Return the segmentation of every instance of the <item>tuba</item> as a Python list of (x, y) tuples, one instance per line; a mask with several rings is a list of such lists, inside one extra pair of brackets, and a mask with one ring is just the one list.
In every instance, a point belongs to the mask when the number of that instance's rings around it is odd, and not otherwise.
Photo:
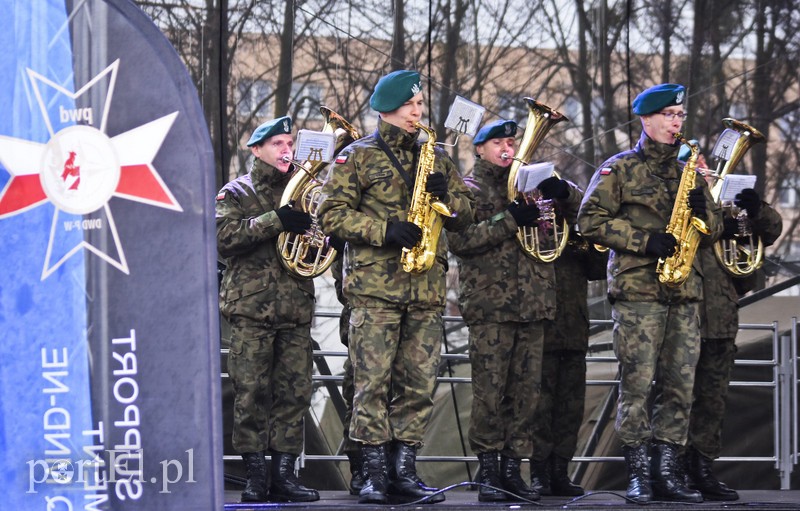
[(456, 214), (450, 210), (448, 206), (434, 198), (426, 189), (428, 175), (433, 172), (435, 157), (435, 150), (436, 136), (434, 130), (418, 122), (414, 125), (425, 132), (428, 138), (421, 148), (412, 197), (407, 220), (421, 228), (422, 234), (420, 242), (410, 249), (402, 248), (401, 261), (404, 271), (409, 273), (420, 274), (428, 271), (433, 266), (436, 256), (438, 243), (443, 226), (443, 217), (454, 217)]
[(700, 153), (697, 145), (689, 143), (680, 133), (676, 133), (674, 137), (691, 148), (691, 153), (683, 169), (678, 191), (666, 232), (673, 235), (677, 242), (675, 252), (672, 256), (658, 259), (656, 271), (660, 282), (672, 287), (677, 287), (683, 284), (688, 278), (691, 272), (693, 263), (700, 241), (701, 234), (706, 235), (710, 234), (710, 230), (704, 221), (692, 215), (688, 202), (689, 193), (695, 186), (696, 163)]
[[(311, 216), (312, 226), (303, 234), (284, 232), (279, 234), (277, 244), (280, 262), (292, 274), (305, 278), (313, 278), (325, 272), (333, 262), (337, 253), (330, 244), (328, 239), (319, 227), (317, 212), (322, 199), (321, 194), (322, 179), (317, 177), (322, 170), (327, 168), (328, 163), (319, 161), (307, 161), (296, 164), (297, 170), (291, 178), (284, 191), (280, 202), (281, 206), (292, 203)], [(360, 136), (357, 130), (341, 116), (326, 107), (322, 106), (320, 111), (326, 121), (322, 131), (336, 134), (336, 141), (334, 152), (337, 153)]]
[[(732, 239), (720, 240), (714, 243), (714, 251), (718, 261), (726, 272), (733, 276), (741, 277), (750, 275), (762, 265), (764, 252), (763, 242), (759, 236), (753, 234), (750, 222), (746, 210), (741, 210), (728, 201), (719, 202), (723, 179), (738, 163), (754, 143), (766, 142), (765, 136), (757, 129), (743, 122), (730, 118), (725, 118), (722, 122), (727, 129), (724, 131), (739, 132), (730, 153), (729, 157), (725, 162), (721, 156), (718, 165), (722, 165), (722, 169), (717, 171), (713, 175), (717, 180), (712, 188), (712, 195), (717, 203), (723, 208), (723, 216), (729, 215), (737, 219), (739, 230), (738, 234)], [(727, 153), (727, 147), (721, 148)]]
[[(519, 227), (517, 234), (517, 240), (525, 255), (541, 262), (551, 262), (558, 258), (569, 240), (569, 226), (566, 220), (558, 221), (556, 214), (554, 201), (542, 199), (537, 193), (521, 197), (527, 202), (535, 200), (541, 214), (536, 227)], [(509, 202), (519, 200), (521, 194), (517, 191), (517, 176), (521, 165), (529, 163), (536, 149), (552, 126), (569, 118), (559, 112), (527, 96), (525, 101), (529, 111), (525, 130), (518, 154), (510, 168), (507, 184)], [(555, 177), (561, 177), (554, 171)]]

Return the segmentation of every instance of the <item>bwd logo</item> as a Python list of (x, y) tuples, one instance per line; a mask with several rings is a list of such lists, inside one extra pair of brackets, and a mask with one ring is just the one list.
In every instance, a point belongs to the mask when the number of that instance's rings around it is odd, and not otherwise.
[[(45, 279), (83, 247), (124, 273), (129, 273), (124, 251), (108, 202), (113, 196), (180, 212), (182, 209), (153, 166), (152, 162), (178, 114), (175, 112), (110, 138), (105, 132), (120, 62), (116, 60), (75, 93), (30, 69), (26, 70), (31, 88), (51, 138), (45, 145), (0, 135), (0, 163), (11, 175), (5, 189), (0, 190), (0, 219), (23, 213), (49, 200), (56, 208), (41, 279)], [(93, 98), (91, 90), (107, 84), (107, 92), (101, 95), (99, 127), (94, 127), (95, 107), (68, 108), (60, 104), (52, 119), (46, 105), (60, 101), (74, 102), (82, 97)], [(84, 238), (75, 246), (68, 246), (59, 253), (53, 248), (70, 244), (66, 234), (77, 230), (96, 230), (105, 231), (100, 238), (113, 240), (113, 250), (96, 246)], [(69, 126), (57, 131), (52, 127), (56, 123), (83, 123)], [(85, 217), (75, 219), (68, 215)]]

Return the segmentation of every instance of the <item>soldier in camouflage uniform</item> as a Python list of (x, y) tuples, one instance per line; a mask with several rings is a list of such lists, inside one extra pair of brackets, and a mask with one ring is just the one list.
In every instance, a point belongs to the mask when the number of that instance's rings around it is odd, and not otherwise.
[[(530, 429), (540, 389), (545, 320), (553, 320), (556, 308), (555, 272), (552, 264), (540, 263), (525, 255), (516, 239), (518, 228), (534, 226), (540, 217), (536, 203), (527, 204), (509, 203), (507, 188), (508, 177), (514, 154), (516, 122), (499, 120), (483, 127), (473, 140), (477, 157), (471, 177), (464, 179), (476, 198), (476, 211), (471, 225), (465, 231), (448, 233), (449, 249), (459, 258), (459, 304), (462, 315), (469, 328), (473, 397), (469, 434), (470, 446), (479, 458), (479, 501), (505, 501), (505, 494), (490, 487), (497, 487), (528, 500), (538, 500), (539, 494), (530, 489), (520, 475), (520, 461), (531, 457), (533, 450)], [(558, 178), (550, 177), (538, 185), (544, 197), (557, 199), (562, 210), (570, 208), (573, 219), (580, 203), (580, 193)]]
[(255, 159), (250, 172), (225, 185), (216, 198), (217, 248), (227, 267), (220, 288), (220, 309), (231, 325), (231, 345), (228, 360), (228, 368), (235, 392), (234, 411), (233, 447), (241, 453), (247, 469), (247, 485), (242, 494), (242, 501), (267, 501), (265, 450), (270, 449), (272, 470), (269, 499), (281, 501), (313, 501), (319, 499), (318, 491), (301, 486), (294, 473), (295, 461), (303, 447), (303, 417), (310, 405), (312, 356), (310, 326), (314, 305), (314, 281), (299, 278), (287, 272), (280, 263), (276, 245), (277, 236), (284, 231), (302, 233), (312, 225), (309, 214), (279, 205), (282, 193), (291, 176), (289, 163), (281, 159), (292, 156), (291, 118), (283, 117), (265, 123), (257, 128), (248, 142)]
[[(324, 199), (319, 211), (322, 229), (347, 241), (343, 263), (343, 294), (350, 306), (349, 353), (354, 369), (355, 392), (350, 438), (361, 443), (367, 481), (360, 493), (359, 503), (380, 503), (428, 498), (427, 502), (444, 500), (444, 494), (433, 495), (436, 489), (426, 486), (417, 475), (415, 462), (433, 406), (433, 394), (443, 333), (442, 314), (445, 304), (446, 243), (443, 231), (438, 243), (436, 261), (429, 271), (419, 274), (404, 272), (401, 262), (401, 249), (412, 247), (421, 240), (422, 232), (419, 226), (407, 221), (419, 153), (418, 130), (414, 124), (421, 118), (423, 102), (419, 72), (402, 70), (388, 74), (380, 79), (370, 100), (370, 106), (380, 114), (377, 131), (350, 144), (338, 155), (322, 188)], [(471, 218), (473, 200), (455, 165), (445, 152), (436, 148), (433, 172), (427, 178), (427, 191), (449, 206), (456, 216), (445, 220), (445, 229), (461, 229)]]
[(541, 396), (534, 415), (533, 432), (534, 453), (531, 459), (531, 487), (542, 495), (577, 496), (585, 494), (583, 488), (573, 483), (567, 474), (568, 464), (576, 450), (579, 430), (583, 419), (585, 400), (586, 357), (589, 337), (588, 281), (606, 278), (607, 251), (600, 252), (587, 242), (573, 229), (568, 243), (561, 255), (554, 262), (556, 278), (556, 321), (545, 321), (545, 337), (542, 370)]
[[(686, 454), (686, 466), (691, 486), (700, 491), (706, 500), (738, 500), (738, 493), (717, 479), (712, 472), (712, 462), (720, 455), (722, 430), (729, 384), (737, 350), (735, 342), (739, 324), (738, 297), (752, 289), (756, 274), (745, 277), (734, 277), (725, 271), (715, 255), (712, 247), (700, 251), (698, 255), (703, 271), (703, 283), (704, 297), (700, 310), (701, 324), (701, 348), (695, 374), (693, 401), (689, 423), (689, 433)], [(782, 220), (779, 214), (761, 199), (754, 189), (746, 189), (735, 196), (734, 206), (746, 211), (753, 235), (761, 238), (765, 247), (772, 245), (782, 233)], [(739, 230), (738, 222), (732, 215), (725, 215), (722, 239), (733, 239)], [(681, 151), (681, 160), (689, 155)]]
[[(641, 117), (643, 132), (635, 148), (611, 157), (595, 172), (582, 203), (578, 219), (579, 229), (589, 241), (611, 248), (608, 269), (608, 296), (612, 306), (614, 350), (620, 364), (620, 380), (616, 432), (623, 445), (629, 480), (627, 497), (641, 503), (654, 499), (701, 502), (701, 492), (689, 489), (675, 473), (678, 449), (686, 444), (695, 368), (700, 351), (699, 302), (703, 296), (700, 263), (696, 258), (688, 279), (678, 287), (660, 283), (656, 272), (657, 260), (674, 254), (677, 239), (666, 231), (678, 190), (683, 166), (676, 158), (680, 147), (673, 135), (681, 131), (685, 88), (677, 84), (659, 84), (641, 93), (633, 100), (633, 112)], [(711, 246), (723, 229), (720, 212), (700, 174), (695, 174), (695, 186), (688, 193), (688, 204), (694, 216), (705, 221), (711, 232), (701, 236), (701, 246)], [(663, 391), (653, 400), (652, 410), (647, 410), (652, 381), (657, 374)], [(652, 459), (648, 466), (648, 446), (652, 440)]]

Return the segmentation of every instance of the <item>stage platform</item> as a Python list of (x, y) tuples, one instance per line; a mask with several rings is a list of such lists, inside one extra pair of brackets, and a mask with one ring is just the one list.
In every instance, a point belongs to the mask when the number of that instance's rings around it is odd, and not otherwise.
[(225, 491), (226, 501), (224, 509), (228, 511), (265, 510), (270, 509), (315, 510), (349, 510), (366, 511), (396, 509), (438, 509), (442, 511), (471, 510), (529, 509), (546, 510), (566, 510), (570, 509), (611, 511), (618, 510), (630, 510), (640, 506), (648, 510), (679, 509), (686, 510), (694, 508), (702, 511), (747, 509), (752, 510), (800, 510), (800, 490), (751, 490), (739, 491), (740, 500), (732, 502), (705, 502), (698, 504), (689, 504), (669, 502), (652, 502), (644, 506), (628, 503), (624, 497), (624, 491), (610, 491), (595, 492), (585, 496), (571, 499), (562, 497), (542, 497), (540, 501), (533, 503), (518, 502), (486, 503), (478, 502), (476, 492), (457, 487), (446, 492), (446, 502), (424, 506), (415, 504), (395, 505), (359, 505), (356, 498), (343, 491), (322, 491), (320, 501), (309, 503), (239, 503), (239, 492)]

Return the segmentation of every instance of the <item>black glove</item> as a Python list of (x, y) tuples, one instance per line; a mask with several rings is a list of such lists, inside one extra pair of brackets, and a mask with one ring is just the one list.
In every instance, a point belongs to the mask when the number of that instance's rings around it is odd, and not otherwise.
[(695, 217), (705, 218), (707, 213), (707, 207), (703, 187), (697, 187), (689, 191), (688, 198), (689, 205)]
[(760, 211), (762, 202), (761, 199), (755, 190), (751, 188), (743, 189), (743, 190), (735, 196), (734, 204), (738, 207), (747, 211), (748, 217), (751, 219), (755, 219)]
[(435, 172), (428, 175), (426, 185), (426, 192), (430, 193), (442, 201), (446, 199), (448, 191), (448, 187), (447, 180), (444, 174), (440, 172)]
[(299, 234), (303, 234), (310, 228), (312, 223), (310, 215), (304, 212), (294, 210), (288, 203), (276, 211), (278, 217), (285, 231)]
[(528, 204), (515, 201), (508, 205), (507, 210), (512, 216), (519, 227), (529, 227), (534, 226), (540, 215), (539, 209), (535, 203)]
[(398, 245), (409, 249), (416, 245), (422, 239), (422, 231), (418, 226), (410, 222), (403, 221), (401, 222), (391, 222), (387, 225), (385, 239), (385, 246), (394, 246)]
[(566, 181), (554, 176), (552, 176), (539, 183), (537, 187), (540, 191), (544, 199), (566, 199), (569, 195), (569, 185)]
[(724, 228), (721, 237), (723, 239), (732, 239), (738, 234), (739, 230), (739, 223), (737, 219), (730, 216), (726, 216), (723, 220), (723, 224)]
[(651, 234), (646, 244), (645, 251), (646, 255), (648, 255), (663, 258), (673, 255), (677, 244), (675, 237), (672, 234), (659, 232)]
[(345, 246), (345, 241), (337, 236), (330, 234), (328, 237), (328, 245), (341, 254), (344, 250)]

